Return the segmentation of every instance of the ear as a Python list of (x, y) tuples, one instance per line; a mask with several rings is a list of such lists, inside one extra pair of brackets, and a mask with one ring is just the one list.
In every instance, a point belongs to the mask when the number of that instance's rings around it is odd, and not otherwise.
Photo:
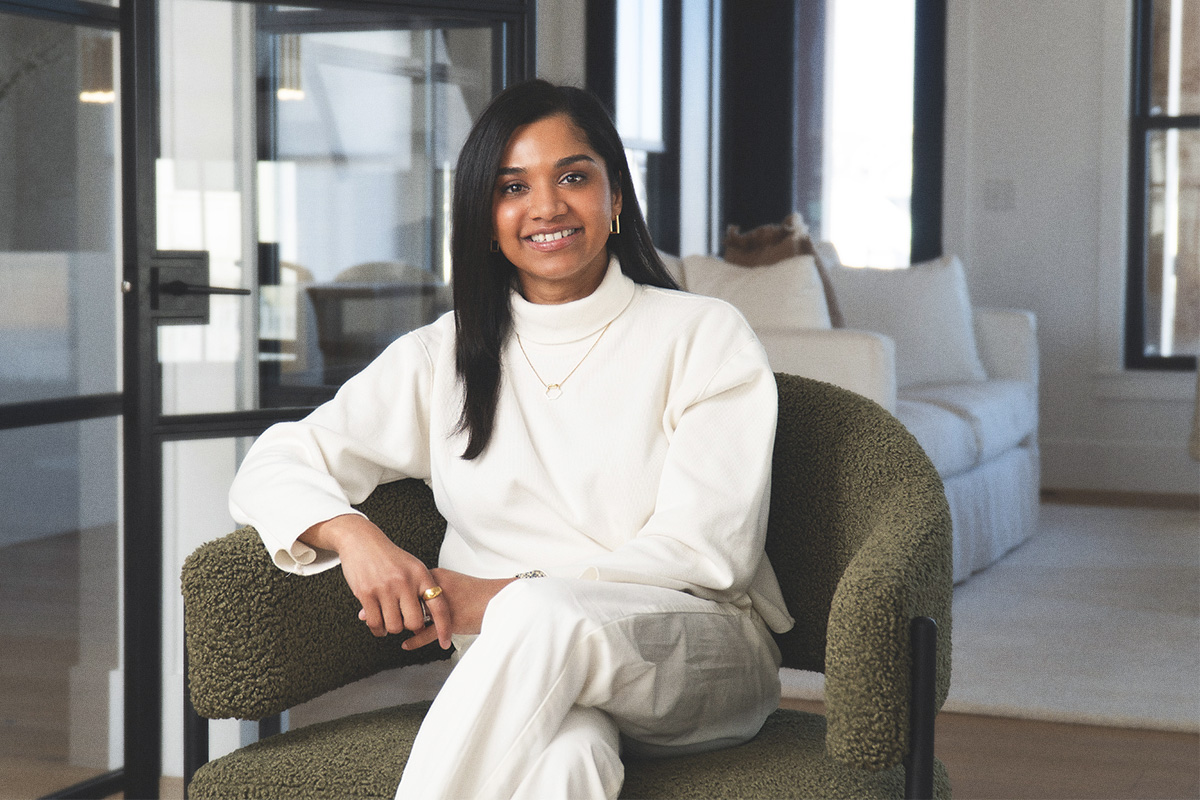
[(619, 215), (622, 210), (622, 195), (619, 183), (613, 186), (612, 197), (612, 214), (614, 217)]

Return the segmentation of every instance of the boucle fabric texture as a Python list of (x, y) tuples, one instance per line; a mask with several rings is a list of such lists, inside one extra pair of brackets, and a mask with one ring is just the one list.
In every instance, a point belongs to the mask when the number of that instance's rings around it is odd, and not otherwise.
[[(903, 795), (903, 758), (907, 750), (911, 617), (928, 614), (938, 622), (937, 706), (944, 701), (950, 681), (951, 540), (949, 512), (938, 474), (911, 435), (881, 407), (844, 389), (796, 376), (776, 375), (780, 401), (767, 548), (797, 627), (777, 638), (787, 667), (826, 672), (827, 717), (788, 711), (775, 712), (759, 737), (737, 748), (692, 757), (628, 763), (624, 797), (884, 797)], [(275, 569), (253, 530), (244, 529), (197, 549), (184, 566), (185, 617), (193, 704), (204, 717), (260, 718), (381, 670), (443, 656), (436, 648), (409, 654), (399, 648), (400, 637), (373, 638), (356, 619), (357, 606), (338, 569), (302, 578)], [(423, 710), (407, 705), (281, 734), (206, 765), (191, 784), (192, 797), (392, 797)], [(379, 488), (362, 509), (398, 542), (432, 564), (443, 524), (423, 483), (405, 480)], [(950, 794), (945, 770), (937, 765), (937, 796)]]
[[(259, 742), (200, 768), (188, 792), (196, 800), (232, 800), (262, 798), (355, 798), (392, 800), (417, 730), (429, 703), (417, 703), (320, 723)], [(669, 759), (627, 761), (622, 798), (695, 798), (701, 800), (724, 798), (902, 798), (905, 780), (902, 766), (875, 772), (848, 767), (829, 758), (824, 751), (825, 721), (820, 715), (794, 711), (780, 711), (771, 716), (758, 736), (748, 744), (715, 752)], [(950, 787), (944, 765), (935, 762), (935, 798), (950, 797)]]

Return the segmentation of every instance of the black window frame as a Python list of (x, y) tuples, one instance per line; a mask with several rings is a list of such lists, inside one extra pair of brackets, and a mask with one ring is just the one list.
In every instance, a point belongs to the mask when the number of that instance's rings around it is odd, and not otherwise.
[[(659, 248), (670, 253), (678, 252), (680, 242), (679, 203), (680, 173), (680, 112), (682, 0), (662, 0), (663, 62), (661, 80), (662, 97), (663, 147), (661, 152), (647, 152), (646, 195), (644, 212), (652, 239)], [(615, 119), (616, 99), (616, 66), (617, 4), (608, 0), (589, 0), (586, 5), (585, 85), (602, 103)]]
[(1133, 0), (1133, 33), (1129, 137), (1128, 244), (1124, 337), (1124, 369), (1129, 370), (1191, 371), (1197, 370), (1197, 357), (1190, 355), (1146, 355), (1145, 348), (1146, 295), (1145, 288), (1148, 255), (1149, 134), (1156, 131), (1200, 129), (1200, 114), (1180, 115), (1151, 114), (1151, 96), (1153, 33), (1153, 0)]

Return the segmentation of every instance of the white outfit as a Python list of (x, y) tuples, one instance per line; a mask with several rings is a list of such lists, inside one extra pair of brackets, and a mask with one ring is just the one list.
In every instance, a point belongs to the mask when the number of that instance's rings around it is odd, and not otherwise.
[[(428, 481), (448, 526), (439, 561), (443, 567), (490, 579), (539, 568), (556, 580), (516, 582), (492, 599), (478, 640), (459, 662), (422, 727), (400, 790), (421, 791), (423, 797), (544, 795), (567, 759), (547, 753), (548, 742), (587, 741), (584, 767), (567, 769), (581, 796), (613, 796), (620, 783), (615, 731), (649, 745), (700, 747), (732, 743), (750, 737), (778, 701), (778, 654), (766, 628), (781, 632), (792, 625), (764, 548), (777, 398), (774, 380), (761, 346), (738, 312), (719, 300), (634, 284), (613, 260), (600, 287), (587, 298), (561, 305), (536, 305), (512, 293), (513, 324), (530, 361), (512, 335), (502, 351), (502, 382), (493, 437), (480, 458), (463, 460), (466, 436), (454, 433), (461, 409), (452, 314), (401, 338), (308, 418), (272, 427), (251, 449), (231, 489), (231, 512), (239, 522), (255, 525), (278, 566), (304, 575), (333, 567), (337, 557), (296, 541), (309, 526), (353, 510), (378, 484), (411, 476)], [(562, 383), (562, 396), (550, 401), (538, 376)], [(469, 638), (454, 638), (461, 652)]]

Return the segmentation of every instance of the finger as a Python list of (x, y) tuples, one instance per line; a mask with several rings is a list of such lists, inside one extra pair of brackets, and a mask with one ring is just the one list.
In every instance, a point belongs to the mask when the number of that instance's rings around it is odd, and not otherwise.
[(411, 637), (405, 640), (401, 645), (402, 649), (413, 650), (423, 647), (437, 640), (437, 635), (436, 628), (430, 626), (416, 633)]
[(415, 633), (425, 628), (424, 613), (421, 607), (420, 599), (417, 593), (413, 593), (411, 597), (405, 596), (400, 598), (399, 607), (403, 614), (403, 628)]
[(358, 616), (367, 626), (375, 637), (380, 637), (386, 635), (386, 631), (384, 627), (384, 622), (378, 602), (371, 601), (363, 604)]
[(451, 645), (451, 636), (453, 629), (452, 616), (450, 606), (444, 594), (425, 602), (434, 623), (426, 630), (432, 630), (436, 632), (437, 639), (442, 649), (449, 649)]
[[(407, 627), (406, 623), (410, 619), (412, 611), (404, 607), (404, 599), (398, 600), (393, 599), (382, 602), (384, 627), (387, 633), (398, 634), (404, 631)], [(416, 612), (418, 620), (420, 617), (419, 608)]]

